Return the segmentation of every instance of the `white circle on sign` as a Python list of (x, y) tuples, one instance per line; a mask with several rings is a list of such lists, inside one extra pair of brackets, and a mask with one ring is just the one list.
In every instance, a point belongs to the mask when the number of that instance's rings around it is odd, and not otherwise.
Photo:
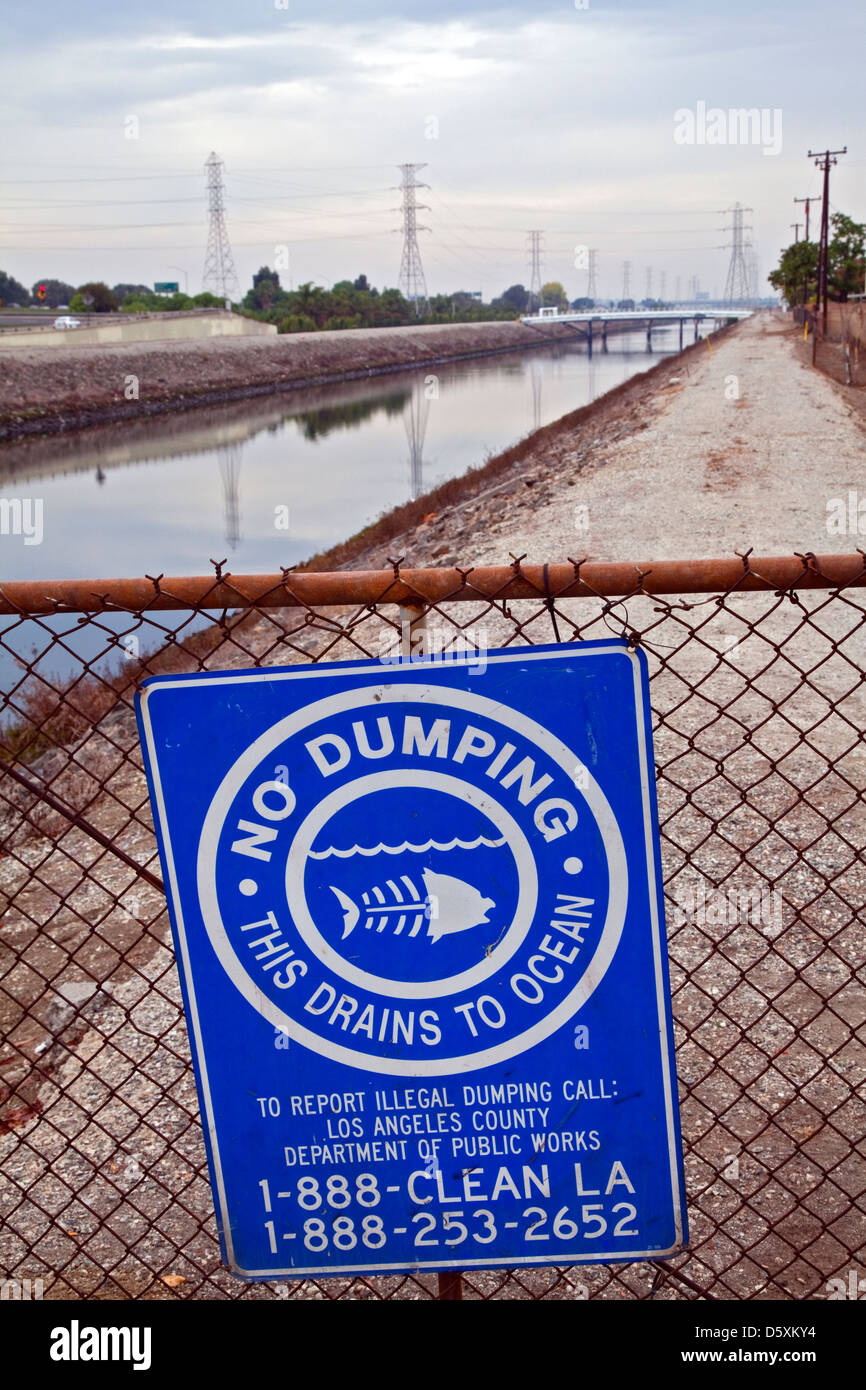
[[(445, 1076), (497, 1064), (535, 1047), (573, 1017), (598, 987), (615, 955), (624, 926), (628, 893), (628, 866), (622, 836), (608, 800), (588, 770), (580, 793), (601, 835), (607, 863), (609, 890), (607, 910), (597, 949), (570, 993), (530, 1028), (478, 1052), (438, 1058), (374, 1056), (346, 1046), (312, 1031), (265, 995), (236, 954), (221, 915), (216, 880), (217, 854), (222, 827), (242, 786), (265, 759), (271, 759), (275, 749), (310, 726), (375, 702), (377, 715), (390, 705), (417, 703), (446, 706), (481, 715), (534, 743), (556, 762), (570, 783), (577, 758), (564, 742), (528, 716), (503, 703), (465, 690), (413, 682), (383, 684), (377, 671), (375, 681), (324, 698), (294, 712), (267, 729), (240, 756), (222, 780), (205, 817), (197, 860), (197, 883), (202, 920), (214, 950), (227, 976), (257, 1013), (310, 1051), (363, 1071), (396, 1076)], [(624, 659), (632, 659), (632, 653), (623, 652)]]
[[(347, 982), (373, 992), (406, 999), (438, 998), (471, 988), (499, 970), (520, 946), (531, 926), (537, 902), (538, 881), (534, 860), (525, 836), (507, 810), (485, 792), (462, 779), (434, 771), (418, 770), (395, 770), (367, 775), (343, 785), (314, 807), (300, 827), (289, 851), (286, 870), (286, 893), (294, 924), (315, 956)], [(399, 787), (427, 788), (449, 794), (477, 807), (501, 832), (513, 856), (518, 871), (518, 900), (513, 919), (502, 941), (478, 965), (438, 981), (413, 982), (381, 977), (353, 965), (321, 935), (308, 908), (303, 882), (306, 859), (319, 831), (344, 806), (376, 791)]]

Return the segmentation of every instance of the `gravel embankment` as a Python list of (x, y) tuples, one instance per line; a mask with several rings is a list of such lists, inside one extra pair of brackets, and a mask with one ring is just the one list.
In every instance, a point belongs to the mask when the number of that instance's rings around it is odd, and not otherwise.
[[(107, 421), (127, 419), (270, 393), (279, 390), (376, 375), (407, 368), (573, 340), (576, 331), (563, 323), (536, 327), (510, 321), (313, 333), (263, 338), (212, 338), (193, 343), (169, 341), (79, 348), (36, 347), (4, 350), (0, 357), (0, 439), (31, 433), (53, 433)], [(127, 399), (137, 389), (137, 398)]]

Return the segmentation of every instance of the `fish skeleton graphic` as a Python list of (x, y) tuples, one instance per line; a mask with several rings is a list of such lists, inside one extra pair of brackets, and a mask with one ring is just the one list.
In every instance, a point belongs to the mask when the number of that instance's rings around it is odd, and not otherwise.
[(488, 922), (488, 911), (495, 906), (494, 902), (460, 879), (424, 868), (422, 872), (425, 894), (424, 898), (407, 874), (399, 876), (405, 892), (394, 879), (386, 880), (385, 886), (390, 892), (390, 899), (379, 885), (361, 894), (361, 907), (343, 890), (330, 885), (343, 911), (343, 940), (348, 937), (362, 918), (365, 929), (382, 933), (394, 918), (393, 935), (401, 935), (408, 923), (408, 937), (418, 937), (425, 921), (429, 922), (428, 935), (433, 944), (443, 936), (467, 930)]

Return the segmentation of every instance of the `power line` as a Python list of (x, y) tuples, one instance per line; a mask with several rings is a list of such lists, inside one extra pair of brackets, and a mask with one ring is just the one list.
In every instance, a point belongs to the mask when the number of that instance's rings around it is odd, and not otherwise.
[[(150, 181), (166, 179), (196, 179), (200, 176), (197, 170), (181, 173), (160, 171), (148, 174), (132, 174), (87, 176), (82, 174), (55, 178), (18, 178), (0, 179), (0, 184), (38, 184), (111, 182), (120, 183), (135, 181)], [(232, 177), (254, 177), (260, 174), (271, 175), (290, 175), (296, 173), (325, 173), (351, 171), (362, 169), (383, 169), (391, 167), (385, 164), (371, 165), (328, 166), (323, 165), (276, 169), (234, 169)], [(28, 161), (26, 166), (33, 167), (32, 163)]]
[[(95, 246), (90, 243), (79, 246), (72, 246), (66, 241), (49, 245), (36, 245), (31, 241), (16, 244), (4, 241), (3, 245), (6, 250), (21, 250), (51, 253), (59, 251), (70, 252), (133, 252), (162, 253), (167, 250), (200, 250), (200, 241), (193, 243), (168, 243), (156, 241), (144, 246), (138, 246), (121, 243), (108, 246)], [(355, 242), (359, 240), (355, 233), (318, 235), (306, 238), (293, 237), (290, 245), (315, 245), (323, 241), (348, 240)], [(241, 247), (254, 247), (273, 246), (273, 237), (257, 241), (236, 241), (233, 245)], [(389, 232), (366, 233), (362, 240), (366, 241), (374, 237), (391, 237)], [(102, 227), (95, 230), (105, 231), (109, 229)], [(200, 224), (181, 224), (198, 226)]]
[(146, 175), (104, 176), (91, 177), (82, 176), (47, 179), (43, 178), (33, 179), (0, 179), (0, 184), (42, 184), (73, 183), (79, 185), (86, 183), (105, 182), (122, 183), (134, 181), (151, 181), (172, 178), (179, 178), (190, 179), (199, 176), (195, 174), (181, 174), (159, 173)]

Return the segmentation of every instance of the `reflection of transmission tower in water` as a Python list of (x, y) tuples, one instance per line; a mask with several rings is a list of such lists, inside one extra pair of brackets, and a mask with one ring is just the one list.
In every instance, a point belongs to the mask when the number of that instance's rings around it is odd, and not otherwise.
[(542, 417), (542, 395), (543, 373), (542, 363), (533, 359), (530, 363), (530, 378), (532, 402), (533, 431), (541, 429)]
[(240, 540), (239, 480), (242, 455), (241, 444), (231, 444), (220, 447), (217, 451), (222, 482), (224, 507), (224, 529), (225, 539), (231, 550), (235, 550)]
[(224, 193), (222, 181), (223, 161), (213, 151), (206, 161), (209, 224), (208, 237), (203, 274), (203, 290), (211, 292), (223, 298), (238, 299), (240, 293), (225, 221)]
[(424, 386), (420, 384), (414, 386), (404, 411), (403, 417), (409, 450), (410, 482), (410, 499), (414, 501), (423, 491), (423, 451), (429, 412), (429, 400)]
[(588, 403), (592, 403), (596, 399), (597, 391), (597, 381), (598, 363), (596, 353), (589, 352), (587, 361), (588, 377)]
[(407, 300), (414, 304), (416, 316), (420, 316), (427, 309), (427, 288), (417, 238), (417, 231), (430, 229), (417, 223), (417, 210), (429, 210), (427, 205), (421, 205), (416, 203), (416, 189), (430, 186), (416, 181), (415, 173), (427, 165), (406, 163), (399, 166), (402, 176), (401, 190), (403, 195), (402, 211), (403, 217), (403, 247), (399, 279), (399, 286)]

